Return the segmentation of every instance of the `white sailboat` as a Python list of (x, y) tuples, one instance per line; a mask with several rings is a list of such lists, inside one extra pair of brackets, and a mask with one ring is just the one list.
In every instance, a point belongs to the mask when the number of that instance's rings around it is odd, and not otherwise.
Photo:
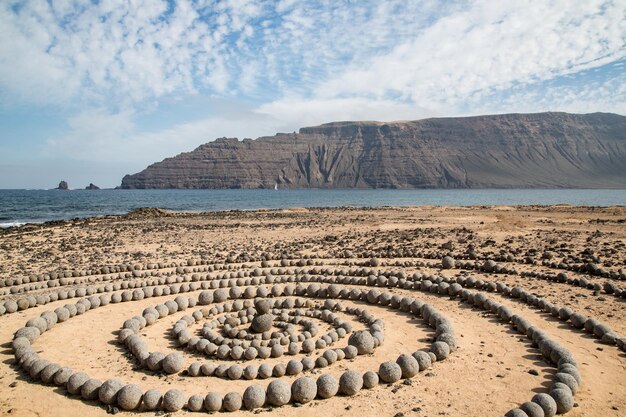
[(274, 190), (278, 190), (278, 185), (279, 184), (275, 183)]

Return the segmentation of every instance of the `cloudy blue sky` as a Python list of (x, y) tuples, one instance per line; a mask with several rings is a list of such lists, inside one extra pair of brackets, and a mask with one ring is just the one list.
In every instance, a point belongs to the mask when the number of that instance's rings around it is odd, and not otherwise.
[(398, 120), (513, 112), (565, 111), (582, 113), (599, 111), (626, 114), (626, 0), (532, 0), (453, 1), (439, 0), (195, 0), (166, 1), (154, 0), (51, 0), (17, 1), (0, 1), (0, 188), (51, 188), (64, 178), (76, 189), (92, 182), (104, 187), (118, 186), (124, 174), (137, 172), (147, 165), (219, 137), (257, 137), (336, 120)]

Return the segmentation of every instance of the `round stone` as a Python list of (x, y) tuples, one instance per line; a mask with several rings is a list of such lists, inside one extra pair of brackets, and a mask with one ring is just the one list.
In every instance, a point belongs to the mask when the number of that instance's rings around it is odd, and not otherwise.
[(46, 320), (41, 317), (37, 317), (27, 321), (26, 326), (27, 327), (34, 327), (38, 329), (40, 333), (41, 334), (48, 330), (48, 324)]
[(562, 372), (558, 372), (554, 377), (554, 382), (559, 382), (565, 384), (571, 391), (574, 396), (577, 392), (579, 387), (575, 377), (567, 373)]
[(244, 357), (248, 360), (254, 360), (258, 355), (258, 350), (254, 347), (251, 346), (246, 349), (244, 353)]
[(56, 364), (52, 363), (53, 364), (49, 364), (45, 367), (43, 369), (40, 374), (40, 378), (43, 383), (48, 384), (53, 383), (53, 378), (56, 373), (60, 368), (60, 366)]
[(6, 302), (5, 300), (4, 306), (6, 313), (14, 313), (18, 310), (18, 306), (16, 302), (13, 300), (7, 300)]
[(247, 380), (252, 380), (256, 378), (258, 374), (258, 367), (255, 365), (249, 365), (244, 368), (243, 373), (243, 378)]
[(141, 403), (143, 394), (142, 389), (138, 385), (134, 384), (128, 384), (119, 390), (117, 397), (117, 404), (124, 410), (128, 411), (137, 409)]
[(120, 389), (124, 386), (123, 382), (118, 379), (109, 379), (104, 382), (101, 386), (99, 390), (99, 399), (103, 404), (108, 405), (112, 405), (116, 402), (118, 393)]
[(208, 305), (212, 303), (213, 303), (213, 292), (209, 291), (203, 291), (199, 294), (198, 299), (198, 303), (201, 305)]
[(195, 363), (190, 364), (187, 371), (189, 376), (196, 377), (201, 375), (201, 369), (202, 363), (198, 362), (193, 362)]
[(265, 299), (256, 299), (254, 303), (254, 305), (258, 315), (263, 315), (269, 313), (271, 306), (269, 300)]
[(286, 404), (290, 401), (291, 397), (291, 390), (289, 385), (285, 382), (281, 380), (274, 380), (268, 385), (267, 390), (267, 399), (268, 403), (274, 406), (281, 406)]
[(98, 399), (98, 391), (103, 382), (97, 379), (91, 378), (84, 383), (81, 388), (81, 395), (83, 399), (88, 400), (94, 400)]
[(158, 352), (151, 352), (147, 358), (144, 362), (144, 366), (153, 372), (157, 372), (161, 370), (164, 358), (166, 357), (164, 353)]
[(181, 410), (185, 404), (185, 397), (182, 391), (175, 389), (170, 389), (163, 395), (162, 402), (162, 406), (165, 411), (173, 412)]
[(348, 370), (343, 373), (340, 378), (339, 383), (339, 390), (342, 394), (350, 396), (357, 394), (363, 386), (363, 377), (359, 372)]
[(204, 407), (206, 411), (212, 412), (216, 412), (221, 410), (223, 402), (222, 396), (217, 393), (213, 392), (209, 392), (205, 397), (204, 402)]
[(519, 407), (522, 411), (526, 413), (528, 417), (545, 417), (545, 413), (543, 409), (539, 404), (532, 402), (526, 402)]
[(272, 328), (273, 324), (273, 316), (270, 314), (260, 314), (262, 315), (255, 316), (252, 321), (251, 326), (252, 330), (257, 333), (263, 333), (268, 331)]
[(444, 342), (439, 341), (432, 343), (430, 350), (435, 356), (438, 361), (444, 360), (448, 357), (450, 352), (450, 348), (448, 344)]
[(359, 355), (369, 354), (373, 353), (375, 344), (374, 339), (369, 331), (357, 331), (350, 336), (348, 340), (348, 345), (354, 346), (356, 348)]
[(557, 414), (563, 414), (569, 412), (573, 407), (574, 403), (571, 391), (564, 389), (556, 389), (551, 391), (549, 395), (553, 398), (556, 404), (557, 410)]
[(396, 362), (400, 367), (402, 371), (402, 378), (411, 378), (416, 375), (417, 375), (420, 370), (419, 364), (413, 356), (404, 354), (399, 356)]
[(323, 374), (318, 378), (316, 383), (318, 396), (323, 399), (331, 398), (336, 395), (339, 389), (339, 383), (336, 378), (331, 375), (327, 374)]
[(143, 407), (147, 410), (152, 411), (157, 410), (161, 405), (162, 399), (162, 395), (158, 390), (154, 389), (150, 389), (143, 394), (142, 401)]
[(284, 352), (284, 349), (282, 345), (278, 344), (274, 344), (271, 349), (271, 357), (276, 358), (283, 356)]
[[(169, 354), (163, 359), (162, 364), (162, 368), (165, 373), (169, 374), (173, 374), (178, 372), (182, 369), (184, 365), (184, 361), (182, 356), (179, 352), (174, 352)], [(165, 395), (164, 400), (165, 402)]]
[(447, 344), (449, 347), (451, 353), (457, 349), (457, 343), (456, 338), (453, 334), (449, 333), (442, 333), (437, 337), (437, 341), (443, 342)]
[(416, 351), (418, 352), (414, 352), (412, 356), (414, 357), (417, 362), (418, 366), (419, 364), (420, 371), (422, 371), (431, 367), (432, 366), (432, 362), (428, 353), (421, 350)]
[(200, 395), (195, 394), (190, 397), (187, 402), (187, 409), (188, 409), (193, 412), (197, 412), (202, 411), (204, 403), (204, 398)]
[(358, 354), (358, 351), (356, 347), (352, 345), (348, 345), (343, 349), (345, 357), (345, 359), (351, 359), (355, 358)]
[(23, 327), (19, 329), (15, 333), (14, 337), (16, 338), (23, 337), (29, 340), (31, 344), (35, 339), (39, 337), (41, 333), (38, 328), (34, 327)]
[(32, 352), (25, 353), (21, 359), (20, 358), (21, 365), (33, 380), (38, 380), (42, 371), (50, 364), (47, 360), (41, 359), (34, 351), (30, 351)]
[(574, 366), (570, 364), (565, 364), (559, 367), (559, 373), (565, 373), (571, 375), (575, 379), (579, 386), (581, 384), (582, 380), (579, 372), (577, 368)]
[(379, 377), (377, 373), (372, 371), (367, 371), (363, 376), (363, 387), (367, 389), (373, 388), (374, 387), (378, 385), (379, 381)]
[(316, 397), (317, 393), (317, 386), (315, 382), (312, 378), (308, 377), (302, 377), (294, 381), (291, 388), (291, 392), (293, 400), (300, 403), (304, 404), (310, 402)]
[(395, 362), (391, 361), (387, 361), (380, 364), (378, 373), (381, 380), (386, 383), (391, 384), (389, 383), (394, 383), (401, 379), (402, 375), (402, 370), (400, 366)]
[(228, 369), (227, 374), (229, 378), (233, 380), (237, 380), (241, 378), (243, 374), (243, 370), (241, 366), (234, 364), (236, 365), (231, 365)]
[(239, 360), (243, 357), (244, 353), (244, 351), (242, 347), (240, 346), (233, 346), (233, 348), (231, 350), (230, 355), (233, 360)]
[(90, 379), (88, 375), (84, 372), (77, 372), (72, 375), (68, 380), (66, 387), (69, 393), (75, 395), (79, 394), (83, 384)]
[(543, 393), (539, 393), (532, 398), (532, 402), (537, 404), (543, 409), (545, 417), (554, 417), (557, 412), (557, 405), (554, 399), (550, 395)]
[[(73, 370), (71, 368), (67, 367), (63, 367), (56, 372), (53, 379), (55, 385), (60, 386), (64, 386), (67, 382), (72, 374), (73, 374)], [(102, 388), (102, 386), (100, 390), (101, 392)]]
[(293, 359), (288, 362), (286, 370), (286, 374), (291, 375), (296, 375), (304, 371), (304, 366), (302, 362), (294, 359)]
[(272, 376), (273, 368), (272, 366), (266, 363), (265, 363), (260, 366), (258, 370), (258, 374), (259, 378), (264, 379), (266, 379)]
[(452, 257), (448, 256), (444, 256), (442, 260), (442, 268), (445, 269), (451, 269), (455, 267), (455, 261)]
[(237, 392), (228, 392), (224, 397), (222, 406), (225, 411), (232, 412), (240, 410), (242, 405), (242, 399), (241, 395)]
[(246, 388), (243, 395), (243, 403), (245, 408), (249, 410), (253, 410), (264, 406), (266, 399), (266, 393), (264, 388), (258, 385), (254, 384)]

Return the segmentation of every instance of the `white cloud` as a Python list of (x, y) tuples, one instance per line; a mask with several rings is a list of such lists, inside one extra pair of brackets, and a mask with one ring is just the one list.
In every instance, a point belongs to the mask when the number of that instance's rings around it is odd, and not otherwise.
[(216, 109), (204, 116), (192, 121), (176, 124), (166, 128), (154, 131), (146, 131), (138, 128), (135, 119), (142, 117), (128, 110), (113, 113), (101, 108), (88, 109), (69, 119), (67, 131), (63, 134), (48, 140), (43, 149), (43, 154), (49, 157), (70, 157), (82, 160), (107, 161), (114, 160), (126, 163), (134, 163), (138, 170), (153, 162), (182, 152), (191, 150), (203, 143), (225, 136), (230, 137), (256, 137), (263, 134), (272, 134), (285, 125), (268, 115), (256, 113), (240, 104), (219, 101), (213, 104)]
[(65, 102), (116, 108), (117, 104), (137, 106), (166, 95), (217, 94), (225, 97), (240, 94), (252, 95), (266, 101), (298, 95), (305, 99), (369, 98), (411, 101), (420, 107), (431, 107), (434, 101), (452, 111), (470, 95), (509, 88), (516, 83), (533, 83), (625, 58), (626, 3), (597, 0), (578, 2), (563, 0), (500, 2), (481, 0), (453, 2), (434, 1), (408, 2), (399, 0), (346, 2), (227, 0), (217, 2), (180, 0), (170, 5), (165, 0), (140, 0), (132, 2), (103, 1), (94, 5), (88, 1), (66, 2), (4, 2), (0, 7), (0, 87), (21, 98), (52, 103)]
[(509, 88), (515, 83), (531, 83), (578, 71), (626, 56), (623, 40), (626, 33), (626, 26), (623, 18), (626, 7), (623, 3), (591, 2), (570, 2), (565, 0), (552, 2), (503, 2), (477, 1), (467, 10), (444, 17), (426, 29), (415, 38), (397, 45), (388, 53), (381, 54), (363, 62), (355, 62), (335, 76), (317, 86), (315, 95), (319, 97), (356, 96), (381, 98), (396, 95), (419, 104), (435, 102), (452, 109), (472, 94)]

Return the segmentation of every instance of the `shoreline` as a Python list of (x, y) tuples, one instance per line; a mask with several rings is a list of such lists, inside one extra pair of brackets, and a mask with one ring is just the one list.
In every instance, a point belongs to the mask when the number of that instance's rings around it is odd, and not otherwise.
[(193, 212), (216, 211), (296, 208), (371, 207), (413, 207), (426, 205), (440, 207), (474, 207), (499, 205), (516, 206), (546, 206), (560, 205), (606, 207), (626, 205), (626, 190), (578, 190), (566, 189), (544, 190), (498, 190), (494, 189), (476, 190), (441, 189), (399, 190), (311, 190), (307, 189), (278, 192), (263, 190), (142, 190), (120, 193), (109, 190), (102, 190), (98, 193), (90, 192), (62, 193), (58, 192), (0, 191), (0, 228), (25, 223), (31, 224), (108, 215), (123, 215), (142, 207), (158, 207), (178, 212)]
[(31, 221), (13, 221), (6, 223), (0, 222), (0, 231), (18, 230), (22, 228), (53, 226), (85, 221), (107, 219), (115, 219), (144, 214), (148, 213), (152, 216), (180, 216), (209, 215), (213, 213), (263, 212), (280, 212), (292, 210), (298, 211), (351, 210), (401, 210), (406, 209), (411, 210), (428, 208), (433, 209), (490, 209), (494, 210), (511, 209), (535, 209), (568, 208), (586, 210), (609, 209), (625, 209), (626, 205), (579, 205), (563, 203), (555, 204), (522, 204), (512, 205), (506, 204), (484, 205), (435, 205), (427, 204), (423, 205), (379, 206), (358, 206), (354, 205), (336, 206), (302, 207), (266, 208), (209, 210), (205, 211), (189, 210), (176, 211), (158, 207), (141, 207), (121, 214), (108, 214), (53, 220)]

